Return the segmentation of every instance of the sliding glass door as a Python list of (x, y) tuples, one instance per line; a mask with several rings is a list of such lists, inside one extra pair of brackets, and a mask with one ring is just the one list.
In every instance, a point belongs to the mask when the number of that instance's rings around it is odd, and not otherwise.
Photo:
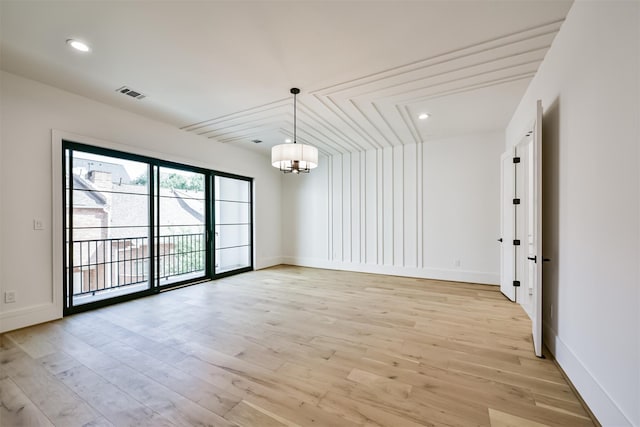
[(252, 269), (252, 201), (251, 181), (245, 178), (219, 175), (214, 175), (215, 212), (215, 275), (219, 276)]
[[(149, 166), (144, 163), (92, 153), (67, 149), (65, 153), (66, 164), (65, 183), (66, 206), (65, 225), (67, 269), (68, 285), (66, 291), (66, 307), (74, 307), (134, 293), (143, 293), (151, 289), (149, 269), (151, 233), (151, 195), (149, 183)], [(129, 178), (131, 173), (136, 173), (140, 179), (136, 183)]]
[(206, 188), (207, 176), (203, 173), (174, 168), (160, 167), (158, 171), (158, 203), (156, 224), (158, 273), (159, 285), (166, 286), (185, 281), (204, 278), (207, 274), (206, 263), (208, 250), (206, 238), (207, 222), (207, 207)]
[(64, 196), (65, 204), (64, 227), (65, 314), (157, 292), (163, 289), (248, 271), (253, 268), (252, 251), (252, 179), (141, 156), (64, 141)]

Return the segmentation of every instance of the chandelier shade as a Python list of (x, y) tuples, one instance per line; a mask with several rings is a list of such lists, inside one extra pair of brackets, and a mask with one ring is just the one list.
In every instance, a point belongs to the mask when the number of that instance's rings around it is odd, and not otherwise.
[(272, 165), (284, 172), (308, 172), (318, 165), (318, 149), (309, 145), (292, 143), (278, 145), (272, 148)]
[(272, 166), (277, 168), (284, 173), (308, 173), (312, 169), (318, 167), (318, 152), (317, 148), (310, 145), (302, 144), (298, 144), (296, 140), (297, 132), (296, 95), (301, 91), (297, 88), (293, 88), (289, 91), (294, 95), (294, 136), (293, 143), (288, 143), (276, 145), (272, 148), (271, 157)]

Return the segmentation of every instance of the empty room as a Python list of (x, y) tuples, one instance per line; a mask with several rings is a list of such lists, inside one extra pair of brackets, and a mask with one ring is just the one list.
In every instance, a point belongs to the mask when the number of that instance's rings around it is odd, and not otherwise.
[(640, 0), (413, 0), (310, 1), (0, 0), (0, 426), (389, 426), (640, 426)]

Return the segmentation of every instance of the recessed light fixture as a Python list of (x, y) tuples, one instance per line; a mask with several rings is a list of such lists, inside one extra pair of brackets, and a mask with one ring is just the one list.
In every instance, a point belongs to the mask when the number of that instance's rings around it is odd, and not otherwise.
[(426, 113), (422, 113), (417, 117), (421, 120), (425, 120), (430, 117), (430, 115)]
[(78, 40), (73, 39), (69, 39), (66, 41), (68, 45), (77, 50), (83, 52), (88, 52), (90, 51), (90, 47), (85, 43)]
[(283, 141), (286, 143), (290, 143), (293, 141), (289, 138), (288, 138)]

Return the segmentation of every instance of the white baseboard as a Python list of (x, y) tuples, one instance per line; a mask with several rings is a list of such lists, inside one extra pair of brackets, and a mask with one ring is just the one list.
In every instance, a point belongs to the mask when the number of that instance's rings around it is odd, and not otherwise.
[(587, 368), (567, 345), (562, 340), (552, 328), (544, 324), (544, 337), (545, 343), (580, 395), (589, 408), (596, 417), (602, 426), (611, 426), (619, 427), (634, 426), (630, 420), (617, 405)]
[(425, 268), (405, 267), (400, 267), (387, 265), (348, 263), (311, 258), (289, 257), (282, 257), (282, 263), (293, 265), (337, 270), (361, 272), (400, 276), (440, 280), (466, 282), (494, 285), (499, 285), (499, 273), (493, 273), (463, 270), (452, 270)]
[(0, 314), (0, 333), (10, 331), (61, 318), (62, 316), (62, 308), (57, 304), (50, 302), (47, 303), (31, 306), (20, 309), (4, 312)]
[(274, 266), (279, 265), (283, 263), (282, 257), (269, 257), (271, 258), (267, 258), (257, 259), (255, 263), (254, 268), (256, 270), (258, 270)]

